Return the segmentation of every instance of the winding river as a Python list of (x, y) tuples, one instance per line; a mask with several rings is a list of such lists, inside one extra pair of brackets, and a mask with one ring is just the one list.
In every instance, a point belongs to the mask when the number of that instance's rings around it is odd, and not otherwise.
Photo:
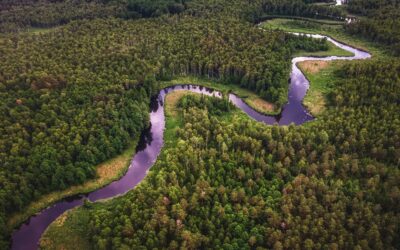
[[(183, 89), (198, 93), (212, 96), (221, 97), (221, 93), (208, 88), (192, 85), (178, 85), (163, 89), (159, 93), (151, 102), (151, 111), (150, 116), (151, 126), (148, 131), (143, 132), (137, 151), (132, 160), (129, 168), (126, 174), (120, 179), (104, 187), (86, 195), (75, 196), (61, 201), (43, 210), (38, 214), (33, 216), (17, 230), (12, 233), (12, 250), (34, 250), (38, 248), (38, 243), (41, 236), (50, 223), (67, 210), (82, 205), (85, 197), (92, 201), (96, 201), (121, 195), (134, 188), (146, 175), (149, 169), (155, 162), (163, 146), (163, 134), (165, 126), (164, 108), (163, 105), (165, 97), (167, 93)], [(337, 46), (354, 54), (352, 57), (342, 57), (332, 56), (320, 58), (316, 57), (297, 57), (292, 60), (292, 69), (289, 88), (288, 103), (284, 106), (280, 115), (276, 116), (269, 116), (258, 113), (250, 107), (241, 99), (232, 93), (229, 96), (230, 101), (252, 118), (258, 121), (268, 124), (273, 124), (286, 125), (292, 123), (299, 125), (305, 122), (312, 120), (313, 118), (303, 106), (302, 102), (310, 83), (296, 65), (299, 62), (309, 60), (324, 60), (322, 61), (364, 59), (372, 56), (368, 53), (338, 42), (328, 37), (326, 39)], [(324, 38), (326, 36), (317, 35), (308, 35), (317, 38)]]

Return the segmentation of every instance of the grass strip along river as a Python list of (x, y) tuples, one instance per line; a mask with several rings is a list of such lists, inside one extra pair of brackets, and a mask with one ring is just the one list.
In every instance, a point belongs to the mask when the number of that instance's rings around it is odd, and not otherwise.
[[(201, 86), (184, 84), (165, 88), (159, 92), (158, 96), (154, 97), (151, 102), (151, 108), (150, 119), (151, 125), (149, 129), (143, 132), (137, 149), (137, 153), (134, 155), (129, 168), (125, 175), (120, 179), (106, 186), (88, 194), (75, 196), (62, 200), (33, 216), (18, 229), (13, 232), (12, 237), (12, 249), (17, 250), (21, 249), (28, 250), (33, 250), (38, 248), (38, 243), (41, 236), (48, 226), (59, 216), (69, 209), (82, 205), (85, 199), (87, 199), (93, 202), (104, 199), (107, 199), (122, 195), (132, 189), (144, 179), (152, 165), (155, 163), (164, 143), (163, 139), (165, 126), (164, 103), (166, 94), (178, 90), (188, 90), (192, 92), (221, 98), (223, 93)], [(353, 60), (371, 58), (370, 54), (366, 52), (341, 43), (329, 37), (314, 34), (309, 36), (316, 38), (325, 38), (336, 46), (355, 55), (348, 57), (331, 56), (325, 57), (296, 57), (292, 59), (292, 67), (288, 97), (288, 103), (284, 105), (281, 114), (274, 116), (270, 116), (259, 113), (246, 104), (242, 99), (233, 94), (229, 94), (229, 100), (249, 116), (255, 120), (269, 124), (287, 125), (293, 123), (297, 125), (313, 120), (312, 116), (303, 105), (302, 102), (309, 87), (309, 82), (296, 64), (303, 61), (317, 60), (321, 61), (344, 60)]]

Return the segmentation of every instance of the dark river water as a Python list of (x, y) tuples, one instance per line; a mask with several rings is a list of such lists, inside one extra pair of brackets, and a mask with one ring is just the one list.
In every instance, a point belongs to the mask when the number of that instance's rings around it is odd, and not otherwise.
[[(137, 153), (133, 157), (130, 166), (126, 174), (120, 179), (104, 187), (86, 195), (81, 195), (62, 200), (33, 216), (16, 230), (12, 233), (12, 249), (17, 250), (34, 250), (38, 248), (38, 243), (41, 236), (50, 223), (67, 210), (82, 205), (85, 197), (92, 201), (109, 198), (121, 195), (134, 188), (147, 174), (150, 168), (155, 162), (163, 146), (163, 134), (165, 126), (164, 108), (163, 106), (165, 95), (170, 92), (185, 89), (194, 92), (212, 96), (221, 97), (221, 93), (205, 87), (184, 84), (166, 88), (160, 91), (159, 95), (152, 100), (150, 117), (151, 125), (150, 129), (143, 132), (140, 142), (137, 149)], [(258, 121), (270, 124), (286, 125), (292, 123), (299, 125), (305, 122), (312, 120), (313, 118), (303, 106), (302, 101), (309, 86), (309, 82), (298, 68), (295, 63), (308, 60), (322, 60), (326, 61), (335, 60), (349, 60), (370, 58), (370, 54), (340, 43), (330, 38), (326, 38), (337, 46), (353, 53), (353, 57), (339, 57), (333, 56), (320, 58), (310, 57), (297, 57), (292, 60), (292, 69), (289, 88), (288, 103), (284, 106), (280, 115), (276, 116), (269, 116), (261, 114), (251, 108), (241, 99), (233, 94), (228, 95), (231, 102), (252, 118)], [(322, 38), (325, 36), (315, 35), (310, 35), (316, 38)]]

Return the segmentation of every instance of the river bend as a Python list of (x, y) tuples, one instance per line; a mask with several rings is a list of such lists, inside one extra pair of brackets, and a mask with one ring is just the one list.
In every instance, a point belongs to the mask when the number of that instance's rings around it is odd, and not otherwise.
[[(89, 199), (92, 202), (121, 195), (134, 188), (147, 174), (150, 168), (155, 162), (163, 146), (163, 135), (165, 127), (164, 104), (165, 97), (167, 93), (183, 89), (211, 96), (221, 97), (221, 93), (205, 87), (184, 84), (166, 88), (160, 91), (157, 97), (153, 98), (151, 105), (150, 119), (151, 125), (150, 129), (142, 134), (140, 142), (137, 149), (137, 153), (133, 157), (130, 166), (125, 175), (120, 179), (111, 183), (108, 185), (86, 195), (80, 195), (62, 200), (34, 215), (18, 229), (13, 232), (12, 237), (12, 250), (34, 250), (38, 248), (38, 243), (42, 234), (49, 225), (59, 216), (67, 210), (82, 205), (85, 198)], [(323, 35), (308, 35), (315, 38), (326, 38), (335, 45), (354, 54), (354, 56), (348, 57), (339, 57), (335, 56), (321, 57), (297, 57), (292, 60), (292, 69), (290, 77), (290, 83), (288, 95), (288, 103), (284, 106), (280, 115), (276, 116), (269, 116), (261, 114), (250, 107), (240, 98), (233, 94), (229, 94), (230, 101), (252, 118), (258, 121), (270, 124), (287, 125), (291, 123), (299, 125), (306, 122), (314, 119), (301, 103), (309, 87), (309, 82), (296, 65), (298, 62), (310, 60), (321, 60), (325, 61), (338, 60), (346, 60), (365, 59), (371, 57), (370, 53), (348, 46)]]

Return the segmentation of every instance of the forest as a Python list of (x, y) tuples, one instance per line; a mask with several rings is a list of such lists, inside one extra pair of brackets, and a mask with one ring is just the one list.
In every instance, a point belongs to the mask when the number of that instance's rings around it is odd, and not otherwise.
[(253, 24), (274, 14), (328, 20), (342, 20), (348, 12), (360, 18), (344, 26), (344, 31), (353, 36), (367, 39), (391, 51), (386, 58), (348, 63), (336, 72), (337, 82), (327, 97), (328, 108), (317, 120), (301, 126), (267, 126), (246, 118), (225, 99), (221, 100), (197, 96), (184, 96), (178, 103), (179, 125), (172, 137), (174, 141), (165, 148), (143, 183), (133, 190), (100, 208), (90, 204), (85, 206), (89, 214), (88, 232), (93, 249), (146, 249), (150, 248), (189, 249), (217, 248), (224, 249), (400, 249), (400, 172), (400, 61), (399, 0), (368, 1), (350, 0), (344, 9), (321, 4), (314, 0), (86, 0), (2, 0), (0, 4), (0, 249), (10, 249), (10, 236), (15, 225), (8, 225), (8, 218), (43, 196), (96, 178), (96, 165), (120, 154), (149, 126), (149, 102), (161, 87), (161, 82), (184, 76), (202, 78), (225, 84), (233, 84), (252, 91), (279, 108), (284, 107), (288, 97), (288, 82), (293, 54), (297, 51), (328, 51), (327, 40), (292, 35), (280, 30), (262, 30)]
[(400, 76), (400, 63), (394, 61), (386, 67), (377, 66), (376, 62), (351, 65), (341, 70), (341, 86), (332, 94), (330, 108), (320, 121), (306, 126), (268, 127), (236, 114), (225, 119), (220, 116), (233, 108), (225, 105), (223, 100), (189, 96), (180, 101), (183, 123), (176, 132), (177, 137), (175, 146), (165, 149), (144, 183), (121, 199), (116, 200), (106, 208), (98, 209), (86, 208), (91, 211), (89, 227), (95, 249), (148, 249), (153, 248), (184, 249), (327, 249), (397, 249), (399, 245), (399, 211), (400, 191), (398, 185), (400, 180), (399, 163), (400, 122), (397, 115), (400, 111), (398, 103)]
[(53, 190), (61, 190), (95, 177), (95, 165), (120, 153), (127, 147), (131, 138), (138, 138), (144, 128), (148, 126), (149, 98), (158, 91), (157, 81), (188, 74), (236, 84), (255, 91), (265, 98), (281, 106), (287, 100), (287, 77), (290, 67), (290, 55), (295, 49), (326, 48), (326, 41), (294, 36), (279, 32), (264, 32), (252, 26), (229, 18), (223, 21), (188, 17), (165, 17), (151, 20), (126, 21), (119, 19), (84, 21), (75, 21), (54, 31), (39, 35), (19, 34), (9, 34), (7, 39), (2, 39), (0, 58), (1, 119), (0, 123), (1, 201), (1, 209), (3, 216), (22, 209), (30, 202)]
[(253, 22), (263, 18), (265, 14), (295, 15), (309, 17), (341, 19), (344, 15), (341, 10), (324, 6), (311, 4), (319, 1), (311, 0), (287, 0), (283, 1), (269, 0), (248, 1), (240, 0), (231, 1), (225, 0), (212, 1), (208, 0), (153, 0), (149, 1), (143, 0), (59, 0), (55, 1), (49, 0), (17, 0), (15, 1), (3, 1), (0, 5), (0, 32), (16, 32), (31, 27), (51, 27), (68, 23), (73, 20), (117, 17), (127, 19), (135, 19), (142, 18), (157, 17), (165, 14), (170, 15), (181, 13), (186, 13), (190, 15), (199, 16), (218, 15), (222, 13), (233, 16), (240, 15)]
[(346, 27), (349, 33), (366, 37), (371, 40), (377, 42), (382, 43), (390, 47), (394, 55), (400, 56), (400, 32), (399, 28), (400, 24), (400, 1), (396, 0), (392, 1), (387, 0), (371, 1), (350, 0), (348, 8), (351, 13), (364, 16), (356, 22), (352, 23)]
[(264, 0), (262, 6), (264, 12), (268, 14), (279, 15), (297, 16), (318, 18), (327, 19), (340, 19), (345, 15), (340, 9), (334, 8), (328, 8), (322, 5), (313, 5), (308, 3), (313, 2), (321, 2), (319, 1), (314, 1), (292, 0)]
[(157, 17), (166, 14), (176, 14), (186, 10), (186, 0), (159, 0), (155, 1), (137, 0), (71, 0), (62, 1), (42, 0), (37, 1), (29, 0), (18, 0), (8, 2), (0, 3), (0, 32), (16, 32), (27, 27), (51, 27), (68, 23), (73, 20), (118, 17), (126, 19), (137, 19), (143, 17)]

